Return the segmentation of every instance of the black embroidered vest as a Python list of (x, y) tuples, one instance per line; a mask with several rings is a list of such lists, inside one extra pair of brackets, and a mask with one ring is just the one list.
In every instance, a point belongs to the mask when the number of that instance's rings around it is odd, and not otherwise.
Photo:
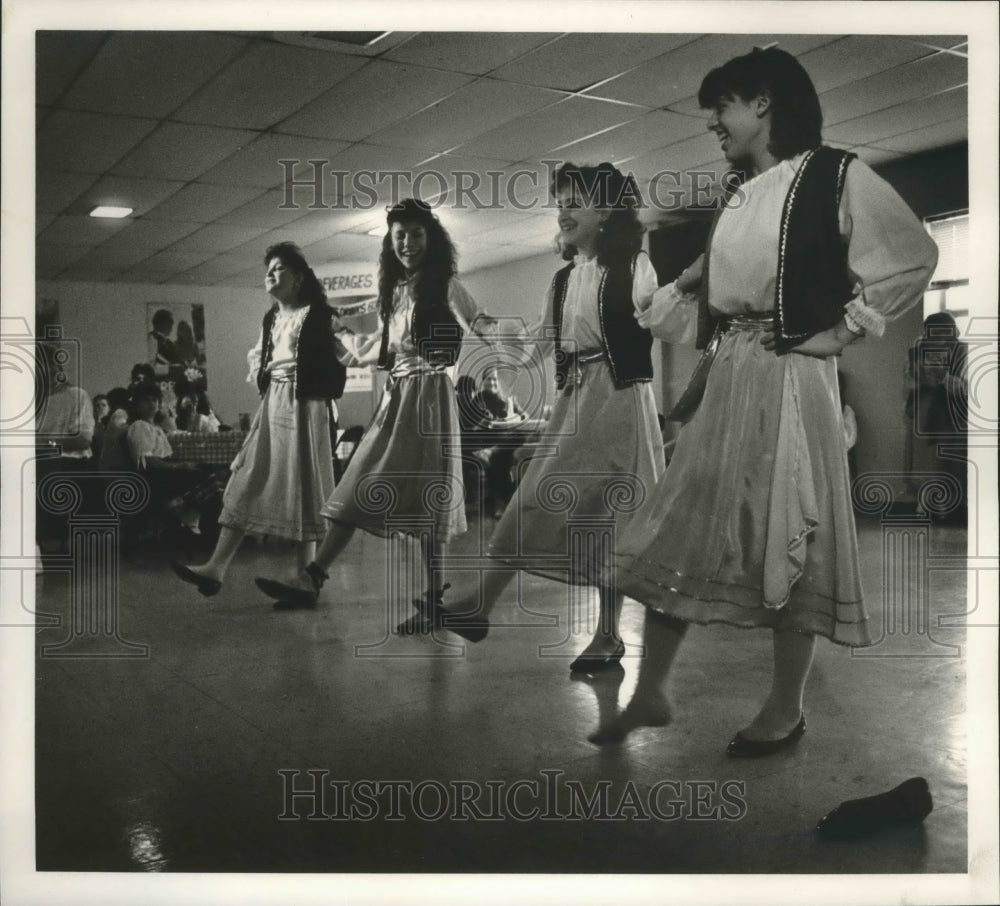
[[(607, 356), (614, 381), (618, 388), (652, 380), (653, 372), (651, 353), (653, 340), (651, 334), (637, 323), (633, 299), (633, 281), (639, 252), (632, 257), (628, 266), (614, 266), (604, 269), (599, 290), (599, 316), (603, 350)], [(564, 386), (572, 355), (563, 349), (561, 343), (562, 316), (570, 273), (575, 265), (571, 262), (556, 273), (553, 280), (553, 323), (555, 342), (556, 383), (559, 388)]]
[[(431, 304), (415, 300), (411, 326), (411, 338), (421, 358), (437, 367), (451, 367), (457, 362), (461, 349), (464, 331), (451, 309), (449, 302), (446, 298)], [(378, 365), (380, 369), (392, 370), (395, 357), (389, 351), (390, 318), (384, 318)]]
[[(334, 355), (334, 336), (331, 322), (333, 311), (326, 302), (316, 302), (309, 306), (298, 339), (295, 352), (296, 364), (295, 395), (297, 399), (311, 398), (338, 399), (342, 396), (346, 382), (347, 370)], [(273, 346), (271, 332), (278, 309), (276, 305), (270, 308), (263, 318), (263, 346), (260, 365), (257, 375), (258, 390), (263, 395), (270, 383), (270, 375), (267, 368), (273, 358)]]
[[(845, 304), (854, 296), (853, 285), (847, 270), (847, 248), (840, 233), (839, 208), (848, 164), (857, 155), (822, 146), (805, 154), (786, 196), (780, 225), (777, 282), (774, 314), (776, 327), (778, 354), (786, 353), (815, 334), (834, 327), (843, 317)], [(711, 339), (717, 320), (708, 310), (707, 298), (711, 243), (715, 229), (714, 223), (707, 245), (701, 286), (697, 346), (703, 349)]]

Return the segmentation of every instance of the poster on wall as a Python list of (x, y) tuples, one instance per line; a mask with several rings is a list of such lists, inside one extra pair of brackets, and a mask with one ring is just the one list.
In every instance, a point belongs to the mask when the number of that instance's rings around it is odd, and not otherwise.
[(203, 389), (207, 389), (207, 359), (205, 349), (205, 325), (204, 306), (200, 304), (174, 303), (147, 303), (147, 316), (148, 363), (153, 367), (159, 381), (173, 384), (184, 379)]

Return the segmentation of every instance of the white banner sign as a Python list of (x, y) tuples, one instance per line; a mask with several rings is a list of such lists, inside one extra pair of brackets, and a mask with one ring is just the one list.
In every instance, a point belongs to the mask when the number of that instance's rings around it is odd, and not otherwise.
[(378, 262), (334, 262), (313, 268), (327, 296), (330, 300), (346, 297), (361, 297), (377, 295), (378, 271)]

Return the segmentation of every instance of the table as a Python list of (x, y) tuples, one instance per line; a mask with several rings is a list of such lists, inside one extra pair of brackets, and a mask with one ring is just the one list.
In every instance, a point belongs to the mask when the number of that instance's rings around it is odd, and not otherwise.
[(199, 463), (228, 468), (234, 458), (241, 448), (246, 437), (246, 432), (235, 430), (215, 433), (177, 431), (166, 435), (173, 451), (172, 459), (176, 461)]

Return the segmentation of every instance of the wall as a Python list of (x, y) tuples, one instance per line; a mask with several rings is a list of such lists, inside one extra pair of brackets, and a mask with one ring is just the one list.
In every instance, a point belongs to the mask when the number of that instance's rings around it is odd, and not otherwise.
[[(109, 284), (39, 281), (36, 285), (37, 298), (58, 299), (64, 336), (79, 341), (81, 352), (81, 384), (91, 395), (127, 384), (133, 364), (147, 360), (147, 304), (163, 302), (203, 303), (205, 311), (208, 388), (213, 408), (223, 422), (236, 426), (239, 412), (254, 412), (260, 400), (254, 383), (247, 383), (246, 353), (258, 340), (261, 320), (270, 302), (263, 290), (195, 287), (169, 285)], [(372, 413), (372, 393), (347, 394), (339, 405), (342, 425), (366, 424)]]

